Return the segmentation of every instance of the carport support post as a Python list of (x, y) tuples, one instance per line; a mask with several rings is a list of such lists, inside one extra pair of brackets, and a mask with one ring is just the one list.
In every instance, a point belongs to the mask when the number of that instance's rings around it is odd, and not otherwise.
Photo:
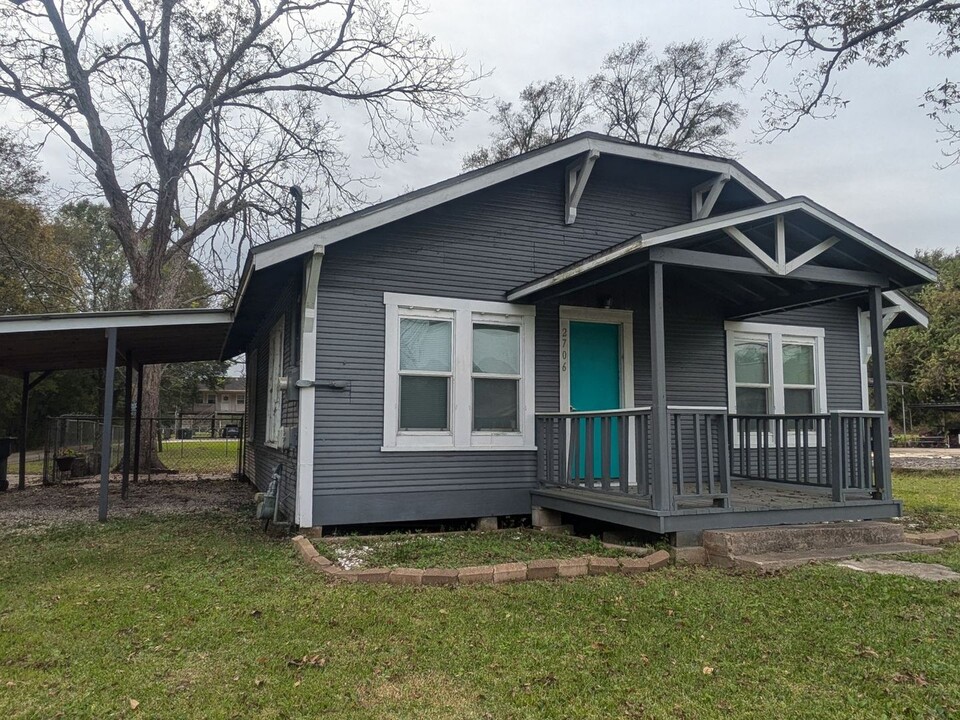
[(125, 370), (123, 431), (124, 435), (123, 440), (122, 474), (121, 487), (121, 498), (126, 499), (128, 494), (130, 463), (131, 418), (133, 358), (131, 350), (127, 350), (125, 354)]
[(892, 489), (888, 429), (888, 401), (885, 366), (882, 291), (880, 287), (873, 286), (869, 291), (869, 309), (871, 332), (872, 357), (871, 361), (874, 398), (876, 409), (884, 413), (882, 417), (874, 419), (873, 428), (874, 465), (876, 476), (875, 495), (879, 494), (883, 500), (892, 500)]
[(653, 474), (651, 486), (652, 498), (652, 509), (657, 510), (668, 510), (672, 504), (671, 491), (670, 442), (666, 388), (665, 331), (663, 289), (663, 267), (661, 263), (654, 262), (649, 265), (649, 310), (652, 396), (651, 413), (652, 468)]
[(101, 446), (100, 472), (101, 480), (99, 496), (99, 521), (107, 520), (109, 485), (114, 395), (114, 378), (116, 366), (117, 328), (110, 328), (106, 330), (107, 344), (107, 351), (104, 381), (103, 410), (103, 420)]
[(139, 479), (140, 459), (140, 453), (142, 422), (143, 368), (143, 363), (137, 363), (137, 377), (135, 422), (134, 441), (133, 473), (134, 483), (137, 483)]
[(19, 457), (18, 486), (19, 490), (25, 490), (26, 440), (28, 425), (28, 405), (30, 385), (30, 372), (23, 372), (20, 414), (20, 434), (18, 451)]

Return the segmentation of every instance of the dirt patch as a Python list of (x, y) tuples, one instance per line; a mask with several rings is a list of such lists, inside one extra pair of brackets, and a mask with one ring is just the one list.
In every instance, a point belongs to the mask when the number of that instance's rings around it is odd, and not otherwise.
[[(200, 512), (237, 512), (251, 503), (254, 490), (249, 483), (226, 477), (197, 479), (173, 477), (131, 484), (126, 501), (120, 497), (120, 476), (111, 477), (109, 517), (129, 517), (145, 513), (154, 514), (178, 514)], [(5, 493), (0, 493), (0, 534), (11, 532), (26, 532), (72, 522), (96, 522), (98, 513), (99, 478), (85, 478), (49, 486), (31, 483), (22, 491), (12, 489)]]

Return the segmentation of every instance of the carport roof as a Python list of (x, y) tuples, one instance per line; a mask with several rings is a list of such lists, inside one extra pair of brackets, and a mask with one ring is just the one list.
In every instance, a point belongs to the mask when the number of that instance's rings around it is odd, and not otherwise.
[(119, 354), (132, 353), (135, 362), (146, 365), (179, 362), (219, 360), (232, 319), (231, 311), (203, 309), (158, 310), (12, 316), (0, 317), (0, 373), (18, 376), (26, 372), (104, 367), (107, 349), (107, 329), (117, 328), (117, 349)]

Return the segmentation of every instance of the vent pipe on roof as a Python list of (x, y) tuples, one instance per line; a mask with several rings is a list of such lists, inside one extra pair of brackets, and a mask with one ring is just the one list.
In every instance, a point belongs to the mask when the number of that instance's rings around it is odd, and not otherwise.
[(298, 232), (302, 230), (302, 222), (303, 194), (301, 189), (298, 185), (294, 185), (289, 188), (289, 194), (294, 198), (295, 206), (295, 231)]

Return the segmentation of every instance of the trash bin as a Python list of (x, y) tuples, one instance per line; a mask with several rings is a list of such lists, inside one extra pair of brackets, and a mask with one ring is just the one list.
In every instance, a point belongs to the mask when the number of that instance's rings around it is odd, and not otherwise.
[(17, 448), (17, 438), (11, 437), (0, 437), (0, 492), (6, 491), (9, 487), (9, 482), (7, 476), (8, 461), (9, 455)]

